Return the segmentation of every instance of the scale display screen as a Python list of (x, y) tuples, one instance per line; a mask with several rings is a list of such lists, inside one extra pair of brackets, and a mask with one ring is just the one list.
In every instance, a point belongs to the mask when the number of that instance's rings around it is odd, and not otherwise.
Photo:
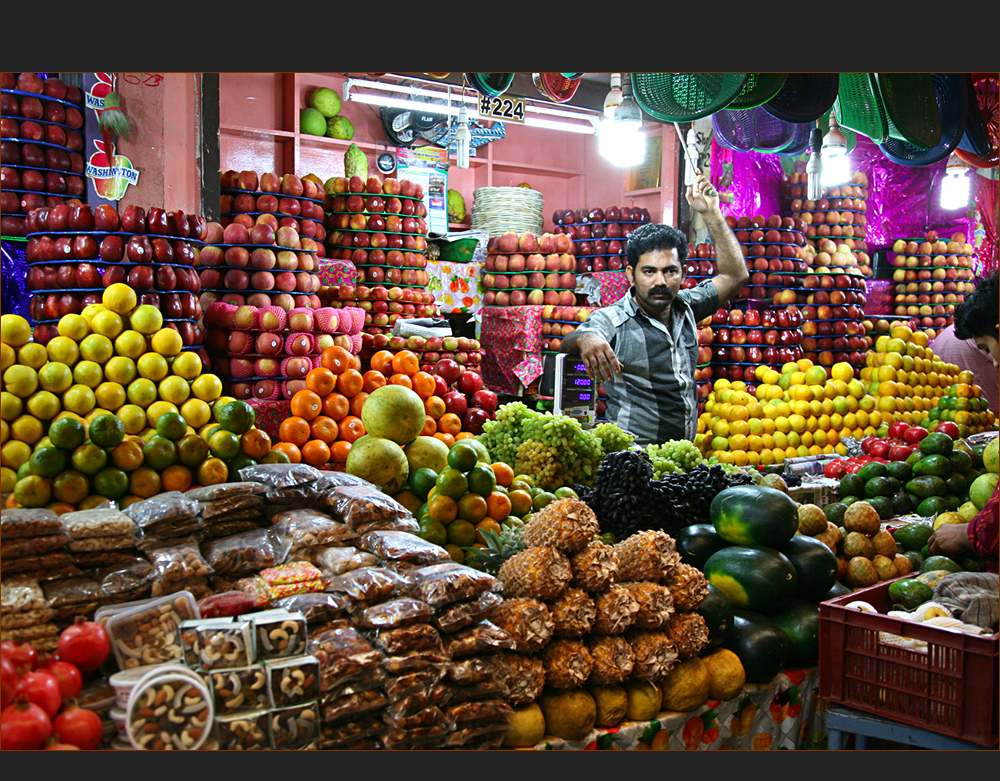
[(595, 383), (587, 374), (585, 365), (578, 358), (562, 354), (556, 362), (555, 383), (555, 396), (557, 411), (570, 416), (592, 419), (595, 415), (596, 403), (596, 390)]

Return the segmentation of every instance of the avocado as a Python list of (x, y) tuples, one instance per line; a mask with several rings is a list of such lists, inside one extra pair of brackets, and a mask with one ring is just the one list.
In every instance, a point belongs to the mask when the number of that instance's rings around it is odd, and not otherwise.
[(926, 455), (912, 467), (914, 477), (930, 475), (944, 477), (952, 472), (951, 462), (947, 456), (938, 454), (932, 454)]
[(973, 459), (969, 454), (961, 450), (954, 449), (949, 457), (951, 465), (952, 472), (958, 472), (963, 473), (973, 468)]
[(988, 443), (980, 443), (972, 446), (972, 458), (973, 462), (972, 467), (980, 470), (983, 466), (983, 453)]
[(948, 505), (949, 510), (956, 511), (959, 509), (964, 502), (964, 500), (961, 496), (948, 492), (944, 497)]
[(905, 611), (911, 611), (933, 598), (934, 590), (928, 585), (919, 581), (915, 577), (892, 582), (888, 589), (888, 595), (894, 606)]
[[(875, 509), (880, 519), (887, 519), (894, 516), (894, 501), (891, 495), (880, 495), (872, 497), (867, 500), (870, 505)], [(893, 478), (884, 478), (888, 480)]]
[(948, 500), (941, 496), (932, 495), (922, 500), (917, 508), (916, 513), (922, 517), (931, 517), (943, 512), (947, 512), (950, 508)]
[(901, 483), (905, 483), (913, 477), (913, 471), (912, 466), (903, 461), (894, 461), (887, 464), (887, 471), (888, 475), (895, 478)]
[(857, 476), (866, 482), (873, 478), (886, 476), (888, 474), (887, 465), (877, 461), (873, 461), (866, 464), (857, 472)]
[(852, 504), (858, 501), (862, 501), (862, 497), (855, 495), (842, 496), (839, 502), (849, 507)]
[(839, 497), (854, 496), (861, 496), (864, 492), (865, 479), (859, 476), (856, 472), (855, 474), (846, 474), (841, 478), (839, 486)]
[(920, 452), (926, 455), (934, 455), (939, 454), (949, 456), (953, 449), (953, 440), (948, 435), (941, 432), (930, 433), (920, 441), (919, 448)]
[(967, 496), (970, 483), (965, 474), (955, 471), (945, 477), (945, 481), (948, 488), (949, 492), (961, 496)]
[(900, 485), (898, 480), (892, 477), (885, 476), (874, 477), (867, 481), (865, 485), (865, 494), (866, 498), (881, 497), (890, 497), (897, 493), (900, 489)]
[(927, 523), (914, 521), (897, 528), (894, 535), (897, 541), (903, 544), (904, 548), (911, 551), (919, 551), (927, 542), (933, 532), (933, 527)]
[(943, 478), (937, 476), (928, 475), (920, 477), (916, 477), (907, 482), (905, 488), (908, 492), (912, 493), (922, 499), (932, 496), (939, 496), (943, 497), (947, 492), (947, 486)]
[(919, 502), (914, 502), (911, 496), (904, 491), (899, 491), (893, 498), (893, 502), (894, 516), (905, 515), (914, 512)]
[(906, 458), (905, 463), (911, 466), (913, 465), (923, 457), (923, 454), (917, 449)]

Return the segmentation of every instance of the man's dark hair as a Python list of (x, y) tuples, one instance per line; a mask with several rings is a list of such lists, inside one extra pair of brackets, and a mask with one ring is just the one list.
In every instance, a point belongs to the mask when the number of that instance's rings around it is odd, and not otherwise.
[(971, 339), (990, 336), (1000, 339), (997, 324), (1000, 319), (1000, 285), (998, 285), (998, 270), (994, 270), (988, 277), (982, 279), (975, 288), (955, 310), (954, 321), (956, 338)]
[(677, 249), (678, 260), (682, 263), (686, 258), (688, 250), (688, 240), (685, 234), (675, 227), (660, 223), (648, 223), (639, 227), (630, 234), (626, 248), (627, 259), (630, 266), (635, 269), (641, 255), (651, 251)]

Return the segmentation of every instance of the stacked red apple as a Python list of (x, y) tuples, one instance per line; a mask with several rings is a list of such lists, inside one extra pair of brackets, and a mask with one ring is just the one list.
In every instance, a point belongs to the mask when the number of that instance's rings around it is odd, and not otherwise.
[[(249, 231), (262, 215), (273, 215), (277, 223), (275, 229), (288, 226), (295, 229), (299, 236), (314, 239), (321, 247), (326, 237), (323, 206), (324, 194), (323, 186), (313, 174), (302, 177), (292, 174), (279, 175), (273, 172), (259, 173), (251, 170), (238, 171), (228, 170), (221, 173), (221, 223), (224, 227), (235, 221), (242, 221)], [(325, 256), (320, 248), (319, 257)]]
[(750, 276), (747, 282), (738, 293), (739, 298), (768, 301), (785, 306), (796, 303), (798, 293), (802, 287), (803, 278), (808, 268), (808, 261), (803, 249), (806, 244), (804, 225), (796, 219), (779, 215), (756, 215), (752, 217), (744, 216), (727, 216), (726, 220), (741, 246)]
[(584, 208), (556, 210), (552, 217), (555, 233), (566, 233), (575, 243), (576, 273), (588, 273), (624, 269), (627, 264), (625, 249), (629, 235), (641, 224), (651, 221), (650, 213), (645, 208), (629, 206), (610, 206), (605, 209), (598, 208)]
[(481, 433), (483, 424), (488, 420), (494, 419), (495, 412), (499, 404), (497, 394), (485, 386), (481, 374), (459, 363), (454, 358), (442, 357), (425, 370), (434, 375), (436, 383), (435, 396), (439, 396), (444, 402), (445, 412), (457, 415), (462, 421), (462, 430), (477, 435)]
[(0, 230), (4, 236), (21, 237), (26, 235), (26, 217), (32, 210), (45, 206), (54, 206), (85, 197), (83, 138), (84, 115), (81, 110), (83, 99), (80, 89), (54, 76), (43, 79), (36, 73), (3, 72), (0, 76), (2, 91), (0, 97)]
[(697, 324), (698, 357), (694, 374), (694, 378), (697, 384), (697, 393), (699, 405), (699, 414), (704, 411), (705, 403), (713, 389), (714, 373), (711, 363), (712, 359), (712, 347), (715, 332), (712, 326), (712, 317), (710, 316)]
[(559, 352), (562, 340), (571, 333), (595, 311), (595, 307), (550, 305), (544, 305), (541, 314), (542, 324), (542, 352)]
[(694, 287), (704, 279), (711, 278), (717, 274), (717, 265), (715, 259), (715, 248), (713, 243), (700, 243), (696, 245), (688, 244), (688, 253), (684, 263), (684, 277), (681, 287), (685, 289)]
[[(804, 320), (801, 324), (802, 343), (805, 353), (803, 357), (810, 359), (813, 363), (827, 367), (839, 362), (850, 363), (858, 371), (865, 366), (865, 354), (874, 342), (867, 334), (862, 303), (858, 304), (856, 291), (836, 289), (819, 289), (809, 295), (810, 302), (800, 308)], [(855, 293), (852, 304), (848, 302), (850, 294)]]
[(324, 305), (336, 308), (355, 307), (363, 311), (363, 330), (364, 346), (369, 347), (374, 346), (374, 336), (389, 335), (398, 319), (407, 319), (438, 316), (439, 312), (433, 293), (425, 289), (413, 287), (387, 286), (383, 284), (370, 285), (364, 284), (352, 285), (346, 284), (335, 287), (331, 286), (321, 287), (319, 297)]
[(865, 239), (866, 233), (866, 219), (867, 175), (857, 170), (853, 175), (851, 183), (822, 189), (820, 199), (814, 200), (807, 198), (807, 173), (792, 173), (783, 183), (783, 190), (792, 216), (802, 220), (805, 226), (805, 235), (811, 242), (828, 237), (839, 243), (846, 243), (856, 255), (857, 264), (867, 278), (873, 277), (873, 268)]
[(226, 393), (238, 399), (275, 400), (280, 398), (289, 399), (299, 390), (305, 387), (305, 378), (309, 371), (319, 365), (319, 357), (327, 347), (338, 345), (357, 355), (361, 348), (361, 338), (354, 323), (361, 321), (349, 310), (294, 308), (289, 313), (275, 306), (261, 307), (245, 304), (237, 307), (218, 301), (207, 308), (204, 317), (213, 370), (226, 384)]
[(942, 329), (953, 321), (955, 308), (975, 286), (975, 273), (973, 269), (974, 247), (967, 243), (964, 233), (956, 233), (948, 240), (942, 239), (935, 230), (929, 230), (923, 239), (897, 239), (887, 257), (893, 267), (892, 276), (894, 283), (894, 314), (913, 318), (918, 327)]
[(201, 284), (195, 265), (208, 227), (204, 217), (156, 207), (127, 206), (121, 214), (111, 204), (102, 204), (94, 208), (87, 204), (61, 204), (32, 210), (25, 220), (27, 235), (24, 254), (29, 267), (26, 285), (32, 293), (28, 313), (39, 325), (35, 332), (35, 340), (46, 342), (57, 333), (57, 322), (63, 315), (80, 313), (89, 303), (100, 303), (104, 288), (123, 282), (136, 291), (139, 304), (151, 304), (161, 309), (166, 325), (179, 331), (186, 347), (203, 344), (203, 332), (198, 324), (202, 311), (199, 295)]
[(206, 241), (199, 258), (203, 309), (220, 300), (235, 305), (278, 306), (287, 311), (297, 307), (320, 308), (318, 266), (322, 244), (313, 238), (301, 235), (290, 224), (282, 225), (274, 214), (264, 213), (254, 218), (247, 214), (239, 215), (225, 227), (214, 221), (206, 225)]
[(513, 231), (506, 231), (501, 234), (489, 237), (482, 281), (484, 291), (483, 306), (572, 305), (576, 303), (576, 262), (573, 242), (568, 234), (543, 233), (539, 237), (529, 231), (519, 234)]
[(745, 309), (734, 307), (730, 309), (720, 308), (711, 318), (712, 339), (708, 339), (706, 335), (700, 339), (698, 364), (704, 364), (709, 354), (711, 361), (711, 378), (745, 382), (756, 387), (755, 369), (760, 365), (779, 367), (785, 363), (804, 357), (801, 328), (804, 322), (803, 314), (795, 305), (778, 309), (749, 306)]
[(329, 192), (325, 199), (328, 257), (352, 262), (358, 270), (358, 283), (425, 289), (430, 279), (427, 270), (427, 213), (422, 185), (407, 179), (387, 178), (371, 175), (366, 180), (356, 175), (351, 177), (333, 177), (328, 183)]

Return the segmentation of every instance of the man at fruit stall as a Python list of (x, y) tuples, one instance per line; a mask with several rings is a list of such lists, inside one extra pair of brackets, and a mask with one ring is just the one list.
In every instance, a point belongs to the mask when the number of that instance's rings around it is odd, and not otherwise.
[(720, 210), (718, 193), (701, 171), (685, 194), (692, 210), (702, 215), (715, 245), (718, 275), (691, 288), (681, 289), (684, 276), (683, 265), (688, 249), (688, 238), (679, 230), (669, 225), (652, 223), (641, 226), (630, 235), (627, 246), (629, 292), (615, 304), (596, 311), (562, 342), (561, 351), (580, 357), (592, 379), (603, 383), (609, 420), (635, 435), (639, 445), (695, 438), (698, 410), (694, 372), (697, 361), (697, 323), (725, 305), (749, 277), (739, 244)]
[(953, 325), (942, 330), (930, 344), (931, 351), (942, 360), (972, 372), (976, 384), (982, 388), (984, 397), (994, 415), (1000, 415), (1000, 347), (998, 343), (998, 323), (1000, 319), (1000, 291), (998, 287), (998, 273), (996, 269), (992, 274), (981, 281), (965, 302), (956, 308)]

